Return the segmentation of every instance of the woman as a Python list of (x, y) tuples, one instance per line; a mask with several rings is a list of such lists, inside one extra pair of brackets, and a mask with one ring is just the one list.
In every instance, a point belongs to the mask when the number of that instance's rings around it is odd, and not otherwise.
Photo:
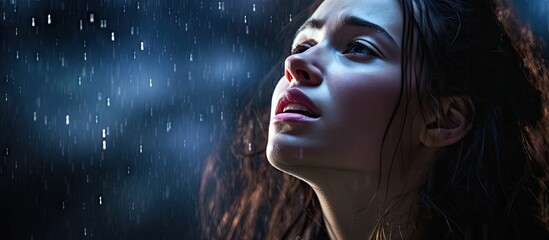
[[(548, 73), (536, 56), (531, 33), (519, 23), (505, 1), (492, 0), (326, 0), (314, 6), (315, 12), (298, 31), (292, 47), (292, 54), (285, 60), (285, 73), (275, 88), (269, 114), (259, 114), (250, 107), (239, 120), (241, 126), (231, 152), (237, 160), (230, 164), (224, 154), (213, 155), (206, 167), (202, 184), (201, 207), (206, 238), (269, 239), (307, 238), (356, 239), (548, 239), (549, 219), (547, 184), (549, 173), (547, 162), (547, 101)], [(264, 153), (270, 164), (286, 174), (282, 174), (265, 165)], [(264, 134), (267, 123), (269, 127), (267, 140)]]

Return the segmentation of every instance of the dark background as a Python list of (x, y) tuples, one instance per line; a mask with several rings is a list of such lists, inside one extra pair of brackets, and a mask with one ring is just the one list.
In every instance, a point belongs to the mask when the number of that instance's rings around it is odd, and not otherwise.
[[(0, 239), (200, 239), (197, 208), (198, 190), (203, 164), (208, 154), (226, 141), (234, 127), (235, 117), (252, 89), (256, 89), (271, 69), (281, 72), (266, 80), (272, 87), (283, 70), (278, 64), (289, 50), (289, 45), (282, 33), (291, 33), (304, 19), (300, 13), (311, 0), (225, 0), (221, 1), (131, 0), (1, 0), (0, 15)], [(547, 39), (549, 32), (548, 0), (516, 0), (520, 13), (537, 33)], [(263, 99), (270, 99), (270, 91)]]

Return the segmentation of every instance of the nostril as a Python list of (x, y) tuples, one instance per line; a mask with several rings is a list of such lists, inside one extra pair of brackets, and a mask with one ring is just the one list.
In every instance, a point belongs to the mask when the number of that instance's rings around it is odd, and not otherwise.
[(309, 80), (310, 78), (310, 76), (306, 71), (302, 70), (297, 70), (297, 74), (300, 75), (298, 76), (306, 80)]
[(285, 72), (285, 76), (288, 81), (289, 81), (290, 83), (293, 78), (291, 73), (287, 70)]

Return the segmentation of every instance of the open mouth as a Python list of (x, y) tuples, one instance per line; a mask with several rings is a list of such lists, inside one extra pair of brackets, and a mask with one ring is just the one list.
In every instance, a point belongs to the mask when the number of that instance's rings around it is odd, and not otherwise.
[(277, 106), (275, 110), (275, 115), (282, 114), (299, 114), (306, 117), (313, 118), (318, 118), (321, 116), (320, 111), (309, 97), (299, 89), (295, 88), (289, 88), (284, 92), (282, 96), (279, 100)]
[(297, 103), (289, 103), (283, 108), (282, 113), (294, 113), (303, 115), (309, 117), (313, 118), (317, 118), (320, 116), (314, 113), (306, 107)]

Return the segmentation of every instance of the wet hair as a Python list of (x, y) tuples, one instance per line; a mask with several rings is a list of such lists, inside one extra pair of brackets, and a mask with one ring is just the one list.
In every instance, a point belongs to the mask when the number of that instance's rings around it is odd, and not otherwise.
[[(462, 140), (446, 148), (444, 155), (437, 159), (419, 190), (420, 212), (415, 222), (425, 224), (425, 239), (520, 239), (524, 238), (549, 239), (549, 150), (549, 78), (548, 71), (536, 48), (536, 40), (530, 30), (522, 24), (514, 14), (510, 2), (505, 0), (400, 0), (403, 11), (402, 69), (401, 99), (411, 99), (410, 94), (419, 94), (420, 102), (427, 97), (428, 107), (437, 110), (437, 101), (449, 96), (458, 96), (470, 99), (468, 108), (472, 113), (469, 119), (473, 127)], [(210, 156), (205, 166), (201, 185), (200, 208), (204, 237), (208, 239), (281, 239), (296, 238), (317, 239), (328, 238), (317, 196), (307, 184), (270, 166), (265, 156), (269, 110), (267, 106), (257, 106), (253, 97), (238, 119), (234, 141), (228, 147), (221, 147)], [(383, 227), (378, 225), (370, 236), (380, 238)], [(416, 92), (406, 86), (409, 81), (416, 81)], [(316, 10), (320, 0), (311, 7)]]

